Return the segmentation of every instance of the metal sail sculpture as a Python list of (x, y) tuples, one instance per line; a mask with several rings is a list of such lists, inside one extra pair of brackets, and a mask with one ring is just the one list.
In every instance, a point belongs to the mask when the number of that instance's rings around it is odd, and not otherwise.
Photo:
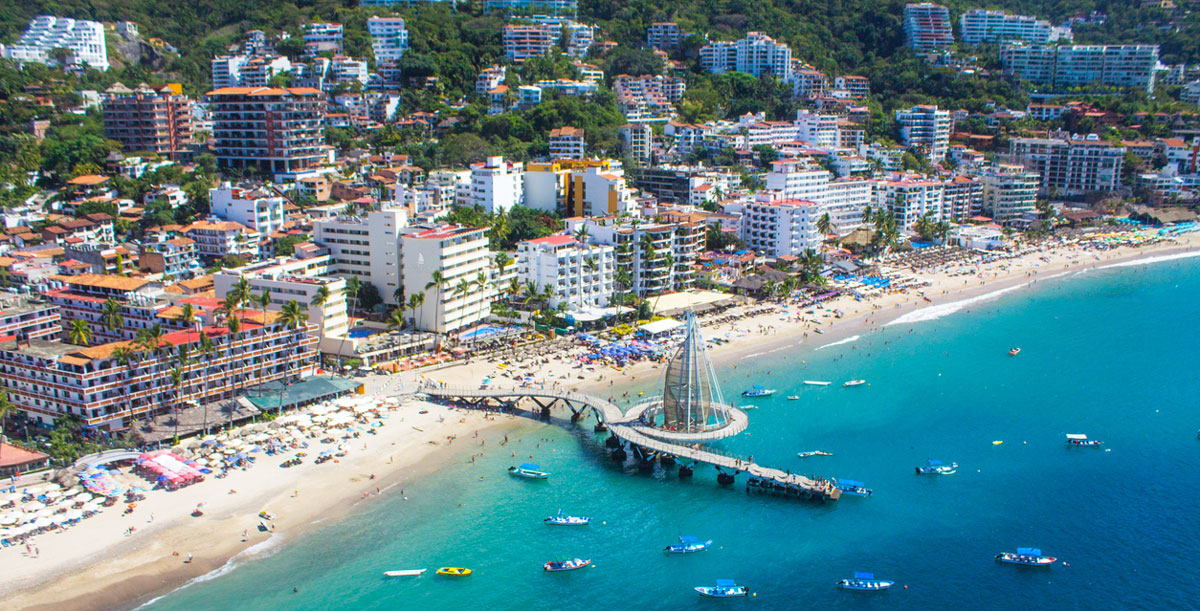
[(693, 313), (688, 312), (686, 319), (686, 336), (678, 351), (670, 360), (664, 374), (662, 404), (663, 423), (662, 428), (673, 431), (688, 432), (697, 432), (724, 427), (728, 417), (718, 382), (706, 352), (704, 340), (700, 334), (699, 326)]

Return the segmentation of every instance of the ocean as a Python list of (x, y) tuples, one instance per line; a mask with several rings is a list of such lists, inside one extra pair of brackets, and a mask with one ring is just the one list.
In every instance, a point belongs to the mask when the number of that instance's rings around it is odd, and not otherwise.
[[(501, 448), (489, 447), (476, 463), (455, 464), (368, 504), (365, 509), (262, 554), (238, 559), (215, 574), (150, 603), (149, 609), (674, 609), (734, 605), (765, 609), (827, 608), (960, 609), (1040, 606), (1065, 609), (1194, 609), (1200, 552), (1200, 445), (1199, 441), (1200, 260), (1184, 259), (1077, 272), (983, 299), (931, 306), (842, 343), (812, 338), (805, 344), (717, 368), (728, 398), (757, 383), (779, 390), (773, 398), (755, 399), (749, 430), (721, 446), (777, 468), (864, 481), (875, 493), (823, 505), (744, 493), (745, 476), (722, 488), (712, 467), (697, 467), (694, 479), (680, 481), (672, 471), (646, 475), (611, 463), (589, 420), (576, 430), (550, 424)], [(997, 564), (995, 553), (1036, 546), (1062, 560), (1050, 569)], [(743, 601), (700, 599), (691, 588), (732, 577), (756, 595)], [(897, 582), (888, 593), (845, 592), (834, 585), (859, 570)], [(715, 540), (707, 553), (667, 557), (661, 550), (684, 534)], [(560, 554), (591, 558), (596, 568), (546, 575), (540, 565)], [(545, 482), (510, 479), (504, 469), (519, 461), (538, 463), (553, 475)], [(916, 476), (913, 468), (931, 458), (960, 464), (954, 476)], [(589, 527), (550, 527), (542, 519), (558, 511), (595, 518)], [(1066, 433), (1083, 433), (1106, 442), (1099, 448), (1066, 448)], [(476, 574), (459, 580), (432, 575), (438, 566), (466, 566)], [(420, 578), (385, 579), (383, 570), (429, 567)], [(797, 458), (806, 449), (833, 452), (832, 457)], [(833, 381), (829, 387), (803, 386), (804, 379)], [(844, 389), (840, 382), (860, 378), (870, 384)]]

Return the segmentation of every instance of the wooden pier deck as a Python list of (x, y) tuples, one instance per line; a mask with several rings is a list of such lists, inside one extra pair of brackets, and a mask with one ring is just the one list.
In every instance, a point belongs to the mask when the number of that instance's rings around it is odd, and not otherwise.
[(430, 396), (451, 400), (473, 399), (516, 402), (524, 398), (532, 399), (544, 409), (549, 406), (535, 400), (564, 401), (575, 414), (589, 408), (608, 428), (611, 433), (622, 440), (649, 450), (701, 463), (709, 464), (735, 472), (744, 472), (752, 476), (747, 488), (821, 500), (839, 500), (841, 491), (829, 480), (816, 480), (757, 464), (745, 458), (705, 447), (701, 444), (686, 445), (652, 437), (655, 429), (642, 424), (636, 419), (629, 419), (620, 407), (604, 399), (581, 393), (561, 389), (534, 387), (512, 389), (455, 387), (428, 382), (418, 391)]

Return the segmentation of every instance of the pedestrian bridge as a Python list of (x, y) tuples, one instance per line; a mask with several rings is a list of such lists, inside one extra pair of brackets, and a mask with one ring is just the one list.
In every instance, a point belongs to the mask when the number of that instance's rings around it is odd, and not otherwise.
[(757, 464), (748, 459), (703, 446), (703, 442), (725, 438), (742, 431), (748, 426), (748, 418), (743, 411), (730, 408), (731, 417), (727, 425), (718, 430), (696, 433), (670, 432), (646, 425), (639, 418), (648, 406), (644, 402), (627, 413), (614, 403), (594, 396), (558, 388), (529, 387), (512, 389), (448, 386), (426, 381), (419, 391), (429, 396), (479, 406), (491, 400), (516, 404), (523, 399), (531, 399), (547, 413), (554, 402), (561, 401), (577, 416), (590, 409), (616, 438), (647, 450), (753, 475), (756, 488), (775, 490), (794, 495), (825, 500), (837, 500), (841, 493), (830, 481), (813, 479)]

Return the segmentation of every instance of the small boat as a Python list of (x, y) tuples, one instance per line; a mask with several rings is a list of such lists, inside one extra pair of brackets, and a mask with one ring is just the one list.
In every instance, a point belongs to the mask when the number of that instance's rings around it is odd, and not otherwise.
[(1012, 348), (1008, 353), (1011, 356), (1015, 356), (1017, 355), (1021, 352), (1021, 348), (1017, 347)]
[(1005, 442), (1002, 440), (994, 440), (992, 443), (992, 445), (997, 446), (1001, 445)]
[(545, 523), (552, 525), (585, 525), (589, 524), (592, 518), (588, 517), (568, 516), (563, 516), (561, 508), (557, 515), (545, 518)]
[(395, 570), (384, 572), (384, 576), (391, 577), (414, 576), (419, 576), (425, 573), (428, 570), (423, 568), (421, 569)]
[(956, 472), (958, 466), (955, 461), (948, 465), (939, 460), (928, 460), (925, 465), (916, 467), (915, 469), (917, 474), (929, 474), (948, 475)]
[(760, 385), (753, 385), (755, 386), (751, 389), (743, 391), (742, 395), (749, 397), (763, 397), (772, 395), (777, 391), (774, 389), (767, 389)]
[(834, 486), (844, 493), (858, 496), (867, 497), (871, 495), (874, 490), (866, 488), (864, 482), (838, 478), (833, 478)]
[(798, 453), (798, 457), (802, 458), (806, 458), (816, 456), (833, 456), (833, 454), (828, 452), (820, 451), (806, 451)]
[(844, 387), (850, 387), (862, 385), (867, 381), (859, 379), (860, 380), (854, 380), (848, 381), (843, 384)]
[(508, 469), (508, 473), (513, 476), (528, 479), (537, 479), (542, 480), (548, 478), (548, 473), (540, 470), (540, 466), (535, 464), (524, 463), (518, 466), (512, 466)]
[(805, 385), (822, 386), (828, 386), (832, 382), (826, 381), (805, 380), (804, 383)]
[(790, 401), (798, 400), (801, 398), (797, 395), (789, 395), (788, 397), (787, 395), (787, 400), (792, 400)]
[(854, 579), (843, 579), (838, 582), (838, 587), (848, 590), (871, 591), (881, 591), (890, 588), (894, 583), (893, 581), (881, 580), (875, 579), (873, 573), (859, 572), (855, 572)]
[(736, 585), (735, 581), (730, 579), (718, 579), (715, 586), (702, 586), (693, 588), (702, 596), (715, 597), (743, 597), (747, 595), (747, 587)]
[(258, 517), (265, 520), (274, 520), (276, 516), (271, 512), (265, 510), (258, 512)]
[(456, 567), (441, 567), (435, 573), (439, 575), (450, 576), (468, 576), (472, 574), (472, 570), (468, 568)]
[(813, 331), (817, 334), (824, 334), (824, 332), (819, 328), (814, 328)]
[(543, 565), (544, 570), (548, 572), (559, 572), (575, 570), (590, 566), (592, 561), (588, 559), (572, 558), (564, 556), (548, 562)]
[(996, 560), (1001, 562), (1026, 566), (1050, 566), (1058, 559), (1050, 556), (1044, 556), (1039, 548), (1017, 548), (1017, 552), (1004, 552), (995, 556)]
[(754, 410), (758, 409), (758, 407), (754, 405), (747, 405), (740, 408), (743, 410)]
[(1103, 442), (1099, 440), (1089, 440), (1086, 434), (1066, 434), (1066, 444), (1070, 446), (1099, 446), (1103, 444)]
[(664, 548), (664, 552), (668, 554), (683, 554), (699, 552), (707, 550), (713, 540), (699, 541), (697, 537), (691, 536), (681, 536), (679, 543), (669, 545)]

